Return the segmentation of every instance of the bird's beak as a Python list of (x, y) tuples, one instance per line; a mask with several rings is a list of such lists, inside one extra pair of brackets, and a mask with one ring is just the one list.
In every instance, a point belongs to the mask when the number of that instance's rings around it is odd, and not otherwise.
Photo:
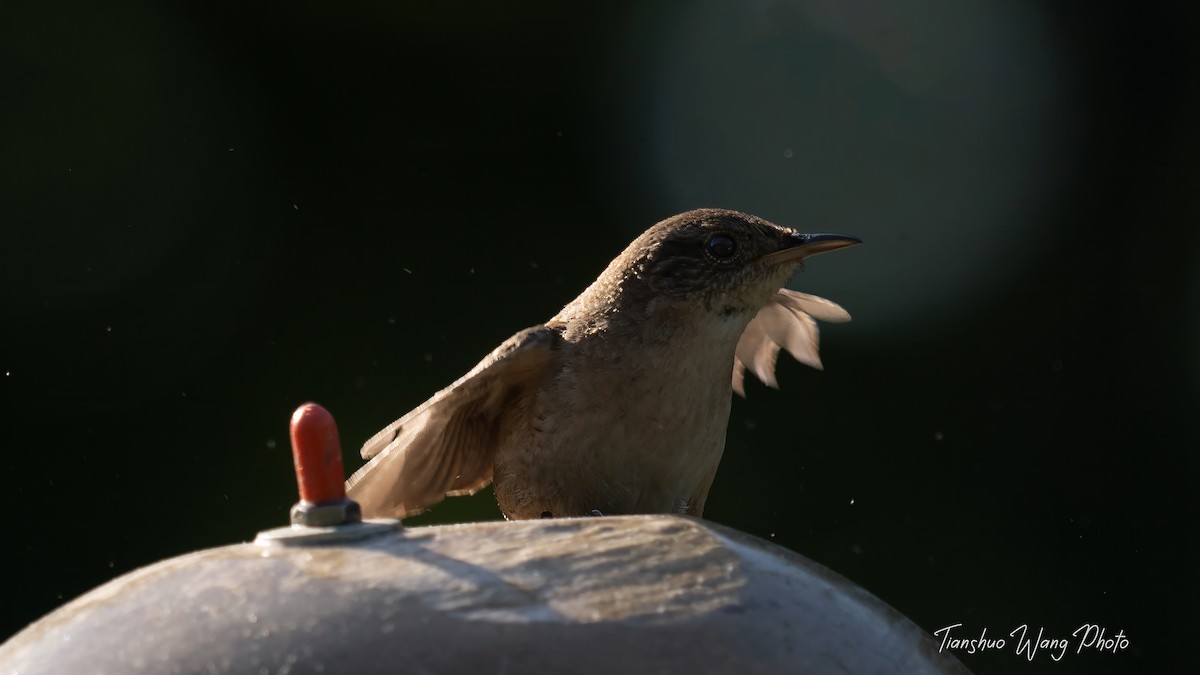
[(784, 243), (781, 249), (758, 258), (756, 262), (774, 265), (789, 262), (799, 261), (810, 256), (862, 243), (861, 239), (849, 235), (824, 233), (816, 234), (810, 234), (792, 233)]

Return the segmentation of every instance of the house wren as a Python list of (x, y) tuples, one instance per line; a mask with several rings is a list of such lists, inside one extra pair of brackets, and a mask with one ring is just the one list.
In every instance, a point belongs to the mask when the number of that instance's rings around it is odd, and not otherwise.
[(849, 321), (849, 314), (831, 301), (782, 288), (807, 256), (860, 243), (856, 237), (832, 234), (801, 234), (750, 215), (726, 210), (701, 208), (660, 221), (632, 242), (587, 289), (548, 322), (516, 333), (460, 379), (368, 440), (361, 452), (370, 461), (347, 480), (348, 497), (359, 502), (366, 516), (403, 516), (416, 513), (450, 495), (470, 494), (492, 482), (501, 511), (509, 519), (643, 513), (683, 513), (701, 515), (724, 448), (732, 391), (742, 394), (745, 369), (773, 388), (775, 360), (781, 347), (802, 363), (820, 369), (816, 320)]

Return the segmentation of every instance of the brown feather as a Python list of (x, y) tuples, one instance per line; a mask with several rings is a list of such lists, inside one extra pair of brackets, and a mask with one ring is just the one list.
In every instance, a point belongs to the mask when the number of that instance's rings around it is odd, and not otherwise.
[(362, 457), (372, 460), (353, 474), (347, 482), (347, 496), (359, 503), (366, 517), (414, 515), (446, 496), (473, 493), (491, 482), (495, 452), (508, 432), (516, 412), (528, 405), (548, 367), (560, 339), (559, 333), (540, 325), (513, 336), (459, 380), (369, 439), (362, 448)]

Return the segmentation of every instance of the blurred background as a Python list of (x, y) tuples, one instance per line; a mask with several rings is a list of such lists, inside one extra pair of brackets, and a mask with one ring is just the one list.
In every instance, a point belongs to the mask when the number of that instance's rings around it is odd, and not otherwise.
[[(350, 470), (362, 440), (461, 375), (512, 332), (545, 320), (583, 289), (635, 235), (661, 218), (702, 205), (739, 209), (800, 230), (852, 232), (867, 245), (813, 260), (791, 286), (841, 302), (856, 320), (823, 328), (824, 373), (781, 359), (779, 392), (751, 383), (747, 400), (735, 400), (725, 456), (705, 517), (772, 540), (841, 572), (931, 631), (961, 622), (965, 637), (1004, 637), (1021, 623), (1062, 638), (1087, 622), (1128, 636), (1125, 652), (1068, 654), (1062, 663), (1004, 653), (956, 654), (976, 672), (1158, 672), (1196, 663), (1196, 414), (1200, 412), (1200, 172), (1196, 169), (1199, 56), (1185, 3), (717, 1), (661, 3), (236, 3), (5, 3), (0, 19), (0, 371), (4, 536), (0, 639), (97, 584), (167, 556), (248, 539), (285, 521), (295, 493), (286, 428), (292, 409), (313, 399), (337, 416)], [(489, 492), (444, 503), (414, 522), (438, 523), (501, 517)]]

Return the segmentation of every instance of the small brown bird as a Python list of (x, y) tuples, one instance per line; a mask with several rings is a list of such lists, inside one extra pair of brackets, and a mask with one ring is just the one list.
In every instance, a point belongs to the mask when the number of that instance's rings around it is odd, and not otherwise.
[(701, 208), (660, 221), (632, 242), (587, 289), (548, 322), (516, 333), (460, 379), (368, 440), (361, 452), (370, 461), (347, 480), (348, 497), (359, 502), (365, 516), (411, 516), (450, 495), (470, 494), (492, 482), (501, 511), (509, 519), (645, 513), (684, 513), (700, 516), (722, 455), (733, 390), (742, 395), (745, 369), (773, 388), (775, 361), (781, 347), (806, 365), (820, 369), (816, 320), (849, 321), (849, 313), (828, 300), (781, 288), (808, 256), (860, 243), (856, 237), (833, 234), (801, 234), (745, 213)]

